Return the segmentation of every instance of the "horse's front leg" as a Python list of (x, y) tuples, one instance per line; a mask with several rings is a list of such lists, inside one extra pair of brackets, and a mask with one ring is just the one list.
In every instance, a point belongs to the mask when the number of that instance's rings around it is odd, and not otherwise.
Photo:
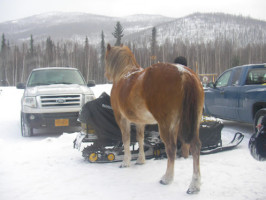
[(145, 163), (145, 159), (144, 146), (144, 133), (145, 125), (138, 125), (140, 124), (136, 125), (137, 136), (137, 140), (139, 144), (139, 151), (138, 158), (136, 162), (136, 164), (140, 164), (140, 165)]
[(120, 168), (129, 167), (130, 165), (131, 158), (130, 145), (130, 123), (127, 119), (123, 118), (122, 117), (119, 121), (119, 125), (121, 130), (122, 135), (122, 139), (124, 147), (124, 156), (122, 164), (121, 163)]

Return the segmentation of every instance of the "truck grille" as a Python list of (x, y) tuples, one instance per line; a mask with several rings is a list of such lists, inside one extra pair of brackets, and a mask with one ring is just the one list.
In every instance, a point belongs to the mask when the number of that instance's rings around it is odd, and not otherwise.
[(80, 106), (81, 104), (81, 99), (82, 101), (81, 95), (54, 95), (52, 96), (41, 96), (40, 98), (41, 106), (44, 107), (71, 107)]

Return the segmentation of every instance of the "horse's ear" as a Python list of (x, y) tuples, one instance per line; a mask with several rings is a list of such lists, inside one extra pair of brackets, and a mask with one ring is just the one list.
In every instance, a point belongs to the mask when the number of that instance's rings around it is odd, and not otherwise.
[(110, 51), (111, 50), (111, 46), (108, 42), (107, 49), (107, 51)]

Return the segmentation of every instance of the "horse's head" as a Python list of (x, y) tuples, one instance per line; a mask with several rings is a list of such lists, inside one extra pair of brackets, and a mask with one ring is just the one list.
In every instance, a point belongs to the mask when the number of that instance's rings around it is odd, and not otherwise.
[(133, 54), (127, 46), (122, 46), (124, 45), (119, 46), (115, 46), (111, 47), (110, 43), (109, 45), (108, 43), (105, 58), (105, 74), (106, 78), (110, 81), (114, 81), (120, 78), (124, 73), (133, 68), (139, 68), (139, 66)]

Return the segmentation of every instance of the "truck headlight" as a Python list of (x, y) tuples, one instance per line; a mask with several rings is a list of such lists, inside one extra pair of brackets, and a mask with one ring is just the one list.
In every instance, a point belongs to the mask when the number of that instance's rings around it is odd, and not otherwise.
[(85, 95), (85, 103), (89, 101), (91, 101), (95, 99), (95, 96), (93, 95)]
[(36, 108), (37, 106), (36, 98), (34, 97), (24, 97), (23, 102), (23, 106), (28, 106), (29, 107)]

